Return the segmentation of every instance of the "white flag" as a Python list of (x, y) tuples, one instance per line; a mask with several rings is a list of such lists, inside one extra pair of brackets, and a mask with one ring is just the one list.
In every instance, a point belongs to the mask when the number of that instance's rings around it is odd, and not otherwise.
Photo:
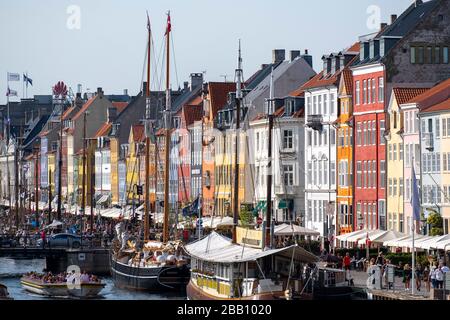
[(12, 96), (16, 96), (17, 98), (18, 94), (17, 91), (13, 90), (11, 90), (8, 86), (7, 94), (5, 95), (9, 97)]
[(8, 73), (8, 81), (20, 81), (20, 74), (16, 73)]

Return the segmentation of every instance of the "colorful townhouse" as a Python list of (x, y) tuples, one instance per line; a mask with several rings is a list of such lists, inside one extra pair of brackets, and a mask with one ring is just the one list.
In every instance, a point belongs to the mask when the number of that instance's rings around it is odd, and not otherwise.
[(387, 108), (388, 122), (388, 129), (385, 133), (387, 152), (387, 197), (386, 201), (387, 215), (387, 230), (391, 230), (401, 232), (408, 232), (404, 230), (405, 222), (404, 207), (411, 206), (409, 197), (405, 199), (405, 190), (410, 190), (411, 182), (411, 167), (414, 159), (417, 180), (420, 176), (420, 159), (416, 154), (419, 148), (419, 130), (417, 123), (414, 119), (418, 119), (417, 109), (405, 104), (411, 99), (427, 90), (424, 88), (394, 88)]
[[(390, 96), (394, 87), (420, 87), (429, 86), (444, 78), (448, 77), (449, 69), (441, 67), (445, 60), (441, 52), (445, 52), (445, 34), (449, 34), (449, 26), (445, 23), (443, 18), (448, 10), (448, 2), (439, 0), (433, 0), (428, 2), (416, 1), (404, 12), (400, 16), (392, 15), (390, 25), (382, 24), (380, 32), (365, 36), (360, 38), (360, 58), (351, 67), (353, 77), (354, 97), (354, 130), (355, 140), (354, 153), (355, 195), (354, 199), (356, 210), (354, 225), (358, 229), (377, 229), (386, 230), (386, 190), (387, 186), (386, 173), (386, 149), (385, 132), (390, 121), (386, 120), (387, 105), (390, 100)], [(439, 52), (439, 59), (433, 60), (433, 53)], [(439, 34), (438, 38), (434, 38), (434, 34)]]
[[(449, 234), (450, 216), (450, 78), (409, 101), (410, 104), (414, 104), (419, 110), (420, 132), (420, 153), (421, 173), (420, 177), (421, 185), (422, 205), (423, 217), (426, 218), (432, 212), (436, 212), (440, 214), (443, 219), (443, 228), (444, 234)], [(430, 230), (427, 230), (426, 225), (423, 225), (425, 233), (429, 234)]]
[(216, 214), (217, 198), (215, 175), (216, 165), (215, 157), (216, 151), (216, 141), (222, 134), (215, 129), (215, 124), (218, 113), (226, 104), (228, 93), (232, 92), (236, 90), (236, 83), (210, 82), (204, 85), (203, 96), (204, 121), (203, 126), (203, 139), (202, 162), (202, 199), (201, 203), (203, 216), (212, 216)]
[(356, 44), (340, 52), (322, 56), (323, 70), (313, 78), (301, 87), (305, 94), (306, 107), (305, 118), (306, 125), (305, 134), (305, 197), (306, 227), (318, 231), (325, 241), (332, 241), (335, 235), (336, 217), (337, 166), (336, 129), (335, 125), (338, 115), (338, 89), (342, 72), (353, 60), (358, 53), (358, 45)]
[(353, 232), (354, 228), (353, 223), (353, 216), (354, 212), (353, 201), (353, 147), (354, 143), (352, 119), (353, 115), (353, 81), (351, 71), (346, 67), (342, 73), (340, 80), (338, 92), (339, 108), (338, 118), (336, 122), (337, 144), (336, 143), (337, 151), (336, 158), (337, 164), (337, 193), (336, 197), (337, 205), (336, 235), (339, 235)]

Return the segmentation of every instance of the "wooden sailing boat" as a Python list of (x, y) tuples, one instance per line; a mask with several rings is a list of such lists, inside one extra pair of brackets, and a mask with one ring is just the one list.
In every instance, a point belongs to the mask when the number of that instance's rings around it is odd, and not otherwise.
[[(312, 299), (312, 295), (305, 294), (301, 280), (292, 280), (302, 272), (304, 265), (318, 261), (315, 255), (296, 245), (278, 249), (272, 248), (271, 221), (271, 211), (270, 207), (271, 199), (271, 172), (269, 163), (267, 199), (267, 215), (264, 229), (258, 230), (238, 227), (239, 200), (238, 196), (239, 184), (239, 153), (241, 105), (243, 97), (242, 90), (242, 63), (240, 43), (239, 50), (238, 67), (236, 71), (237, 84), (236, 91), (236, 110), (235, 114), (236, 126), (236, 144), (235, 155), (233, 238), (229, 239), (214, 232), (204, 238), (186, 246), (186, 250), (191, 257), (191, 278), (187, 287), (187, 295), (189, 300), (262, 300), (289, 299), (292, 292), (296, 290), (298, 298), (307, 299)], [(268, 109), (269, 127), (273, 125), (273, 75), (271, 85), (271, 94), (268, 103)], [(269, 145), (271, 145), (272, 131), (270, 127), (269, 132)], [(269, 146), (269, 160), (272, 151)]]
[(148, 17), (148, 48), (147, 71), (146, 104), (146, 167), (144, 215), (144, 241), (143, 248), (130, 248), (113, 252), (111, 260), (111, 272), (116, 286), (135, 290), (158, 291), (183, 290), (189, 280), (189, 265), (182, 255), (182, 251), (177, 243), (169, 243), (169, 167), (170, 137), (171, 119), (170, 114), (171, 110), (170, 83), (170, 50), (170, 43), (171, 21), (169, 12), (168, 16), (166, 34), (166, 105), (164, 113), (165, 147), (165, 174), (164, 197), (164, 211), (163, 242), (150, 241), (150, 220), (149, 216), (150, 204), (149, 190), (150, 186), (149, 176), (150, 156), (150, 133), (151, 129), (150, 114), (151, 103), (150, 94), (150, 65), (151, 43), (151, 25)]

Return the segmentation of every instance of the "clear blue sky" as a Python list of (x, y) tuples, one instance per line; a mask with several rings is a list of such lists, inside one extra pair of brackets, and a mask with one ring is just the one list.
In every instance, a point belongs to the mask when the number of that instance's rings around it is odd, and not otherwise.
[[(149, 10), (153, 28), (156, 51), (160, 49), (164, 33), (167, 10), (171, 10), (173, 35), (178, 78), (180, 85), (187, 80), (190, 73), (206, 71), (206, 80), (211, 81), (223, 81), (222, 75), (227, 74), (232, 80), (236, 63), (237, 40), (242, 39), (245, 78), (249, 77), (262, 64), (270, 61), (272, 48), (283, 48), (287, 50), (308, 49), (313, 56), (316, 71), (321, 67), (321, 54), (340, 50), (353, 44), (359, 36), (376, 31), (367, 28), (368, 6), (375, 5), (380, 8), (382, 22), (388, 22), (392, 13), (399, 14), (411, 4), (413, 0), (347, 0), (343, 1), (327, 0), (306, 1), (302, 0), (113, 0), (1, 0), (0, 5), (0, 38), (2, 42), (0, 53), (0, 103), (6, 103), (6, 72), (28, 72), (35, 85), (28, 90), (29, 96), (35, 94), (50, 94), (52, 85), (63, 79), (75, 92), (77, 83), (82, 83), (83, 89), (90, 88), (92, 92), (101, 85), (107, 94), (119, 94), (126, 88), (133, 95), (138, 93), (142, 76), (146, 41), (146, 10)], [(69, 15), (66, 8), (76, 4), (80, 9), (80, 29), (71, 30), (66, 26)], [(22, 96), (22, 83), (15, 82), (10, 86)], [(176, 74), (173, 68), (172, 83), (173, 88), (178, 86)]]

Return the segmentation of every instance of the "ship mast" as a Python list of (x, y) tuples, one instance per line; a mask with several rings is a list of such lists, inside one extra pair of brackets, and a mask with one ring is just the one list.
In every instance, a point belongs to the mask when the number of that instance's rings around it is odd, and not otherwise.
[(270, 96), (267, 102), (267, 113), (269, 125), (268, 128), (268, 154), (267, 179), (267, 203), (266, 210), (265, 233), (265, 243), (266, 247), (271, 249), (273, 245), (271, 220), (272, 206), (272, 135), (274, 119), (273, 117), (274, 107), (274, 87), (273, 66), (272, 68), (270, 83)]
[(242, 79), (243, 73), (242, 66), (241, 47), (241, 43), (239, 39), (238, 63), (238, 67), (235, 72), (236, 76), (236, 96), (235, 100), (236, 106), (235, 120), (236, 118), (235, 143), (234, 172), (234, 185), (233, 220), (233, 235), (232, 239), (233, 243), (236, 243), (236, 230), (238, 225), (239, 213), (239, 175), (240, 171), (239, 164), (239, 156), (240, 126), (240, 120), (242, 93)]
[(163, 242), (166, 243), (169, 241), (169, 210), (170, 212), (169, 203), (169, 165), (170, 161), (169, 157), (170, 147), (170, 135), (171, 119), (170, 115), (171, 109), (171, 103), (170, 80), (170, 37), (171, 27), (170, 10), (168, 13), (166, 35), (166, 103), (164, 115), (165, 139), (165, 171), (164, 194), (164, 214), (163, 237)]
[(147, 11), (148, 45), (147, 70), (146, 99), (146, 112), (145, 116), (146, 118), (145, 125), (146, 131), (145, 154), (145, 188), (144, 211), (144, 241), (148, 241), (149, 239), (150, 224), (149, 213), (150, 204), (149, 201), (149, 193), (150, 183), (149, 179), (150, 174), (149, 170), (150, 162), (150, 108), (151, 104), (150, 89), (150, 77), (151, 65), (150, 61), (151, 53), (151, 28), (149, 16)]

